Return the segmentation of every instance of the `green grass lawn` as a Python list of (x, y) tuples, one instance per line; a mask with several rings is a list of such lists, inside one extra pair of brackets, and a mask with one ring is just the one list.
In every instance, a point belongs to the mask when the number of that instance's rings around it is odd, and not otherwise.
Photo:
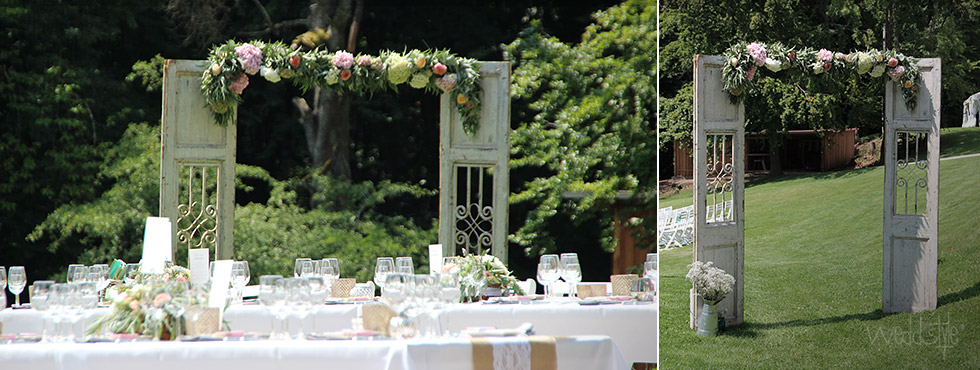
[[(696, 368), (980, 368), (980, 191), (980, 157), (942, 161), (940, 168), (940, 189), (938, 310), (915, 314), (883, 314), (881, 310), (882, 278), (882, 200), (883, 168), (878, 168), (758, 179), (746, 186), (745, 277), (745, 323), (713, 338), (698, 338), (688, 326), (688, 281), (683, 277), (692, 256), (692, 246), (661, 252), (660, 368)], [(980, 151), (980, 130), (943, 130), (943, 157)], [(660, 207), (690, 205), (691, 190), (661, 200)]]

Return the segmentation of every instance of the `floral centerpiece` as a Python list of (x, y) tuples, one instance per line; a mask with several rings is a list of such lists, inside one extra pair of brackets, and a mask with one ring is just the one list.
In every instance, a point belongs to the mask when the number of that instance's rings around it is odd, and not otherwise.
[(176, 339), (179, 332), (178, 318), (187, 307), (205, 303), (189, 294), (187, 282), (191, 271), (181, 266), (171, 265), (166, 267), (163, 274), (137, 274), (132, 281), (111, 286), (106, 290), (106, 298), (112, 311), (98, 319), (87, 329), (91, 335), (105, 330), (112, 333), (123, 334), (136, 334), (166, 340)]
[(719, 268), (712, 266), (713, 262), (704, 263), (699, 260), (689, 266), (689, 271), (685, 277), (692, 282), (696, 292), (707, 302), (714, 304), (722, 300), (728, 294), (732, 292), (735, 281), (734, 277)]
[[(456, 259), (454, 263), (450, 263), (443, 266), (443, 272), (450, 273), (459, 273), (460, 277), (461, 297), (475, 300), (484, 295), (481, 286), (499, 288), (503, 291), (511, 291), (517, 295), (525, 295), (523, 289), (517, 284), (517, 280), (503, 263), (497, 257), (484, 253), (478, 254), (468, 253)], [(482, 266), (485, 278), (485, 284), (479, 284), (477, 279), (471, 278), (477, 269), (476, 266)]]

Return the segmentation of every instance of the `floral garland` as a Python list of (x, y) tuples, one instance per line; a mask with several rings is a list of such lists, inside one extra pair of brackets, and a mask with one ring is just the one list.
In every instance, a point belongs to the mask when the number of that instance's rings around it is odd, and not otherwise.
[(729, 92), (734, 103), (741, 102), (755, 86), (754, 78), (763, 66), (772, 73), (793, 69), (805, 74), (822, 75), (838, 78), (849, 77), (853, 74), (862, 75), (867, 74), (874, 78), (880, 78), (884, 76), (901, 85), (906, 106), (910, 111), (915, 109), (917, 101), (918, 81), (920, 73), (916, 59), (894, 51), (880, 51), (873, 49), (868, 51), (845, 53), (835, 52), (825, 49), (816, 50), (808, 48), (801, 49), (785, 46), (779, 43), (770, 44), (741, 42), (725, 51), (724, 56), (729, 62), (722, 70), (725, 91)]
[(401, 53), (384, 50), (379, 56), (360, 54), (356, 56), (346, 51), (329, 52), (324, 50), (301, 51), (279, 42), (267, 43), (260, 41), (245, 43), (229, 42), (213, 47), (208, 58), (210, 66), (203, 74), (201, 90), (218, 124), (225, 127), (231, 121), (234, 107), (242, 102), (241, 94), (249, 83), (249, 76), (257, 74), (274, 83), (284, 79), (290, 79), (305, 91), (315, 87), (370, 94), (379, 91), (396, 90), (398, 85), (406, 83), (413, 88), (424, 89), (428, 92), (450, 94), (462, 119), (463, 129), (473, 135), (479, 128), (480, 101), (478, 95), (480, 91), (478, 67), (475, 60), (456, 56), (445, 50), (427, 51), (413, 50)]

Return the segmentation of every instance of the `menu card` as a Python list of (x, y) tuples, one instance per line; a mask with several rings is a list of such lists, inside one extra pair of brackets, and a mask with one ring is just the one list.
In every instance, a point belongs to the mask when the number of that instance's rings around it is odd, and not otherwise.
[(443, 253), (441, 244), (432, 244), (428, 246), (429, 252), (429, 268), (430, 274), (438, 273), (441, 272), (443, 265)]
[(190, 280), (191, 284), (205, 284), (208, 282), (210, 273), (209, 268), (209, 248), (197, 248), (195, 249), (189, 249), (189, 256)]
[(166, 262), (172, 259), (172, 224), (168, 217), (147, 217), (144, 232), (142, 258), (139, 272), (151, 274), (163, 274)]

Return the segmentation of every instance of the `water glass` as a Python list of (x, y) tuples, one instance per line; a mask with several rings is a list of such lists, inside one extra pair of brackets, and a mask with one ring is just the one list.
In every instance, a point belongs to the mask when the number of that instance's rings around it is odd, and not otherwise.
[[(296, 258), (294, 265), (294, 277), (298, 278), (302, 276), (305, 269), (306, 263), (304, 262), (311, 262), (311, 267), (312, 265), (312, 260), (309, 258)], [(311, 268), (311, 273), (312, 271), (312, 266)]]
[(537, 276), (538, 282), (545, 286), (545, 297), (547, 298), (551, 297), (552, 293), (551, 285), (559, 279), (560, 277), (559, 256), (554, 254), (547, 254), (541, 256), (538, 266)]
[(126, 263), (124, 271), (124, 281), (126, 284), (130, 284), (137, 279), (139, 275), (140, 265), (139, 263)]
[(50, 318), (48, 301), (50, 292), (54, 284), (54, 281), (46, 280), (34, 281), (30, 297), (32, 308), (41, 313), (42, 319), (42, 328), (41, 335), (42, 341), (50, 341), (50, 334), (48, 331), (48, 327), (47, 322)]
[(23, 266), (12, 266), (8, 272), (7, 281), (9, 291), (15, 295), (15, 303), (13, 307), (21, 308), (19, 297), (19, 294), (23, 292), (27, 282), (25, 270)]
[(69, 264), (68, 268), (66, 280), (67, 283), (73, 283), (82, 281), (86, 279), (87, 275), (87, 266), (80, 264)]
[(374, 283), (383, 289), (386, 279), (387, 275), (391, 273), (395, 272), (395, 266), (393, 258), (389, 257), (378, 257), (377, 259), (374, 278)]
[(412, 257), (397, 257), (395, 261), (396, 271), (400, 273), (410, 274), (414, 274), (414, 267)]

